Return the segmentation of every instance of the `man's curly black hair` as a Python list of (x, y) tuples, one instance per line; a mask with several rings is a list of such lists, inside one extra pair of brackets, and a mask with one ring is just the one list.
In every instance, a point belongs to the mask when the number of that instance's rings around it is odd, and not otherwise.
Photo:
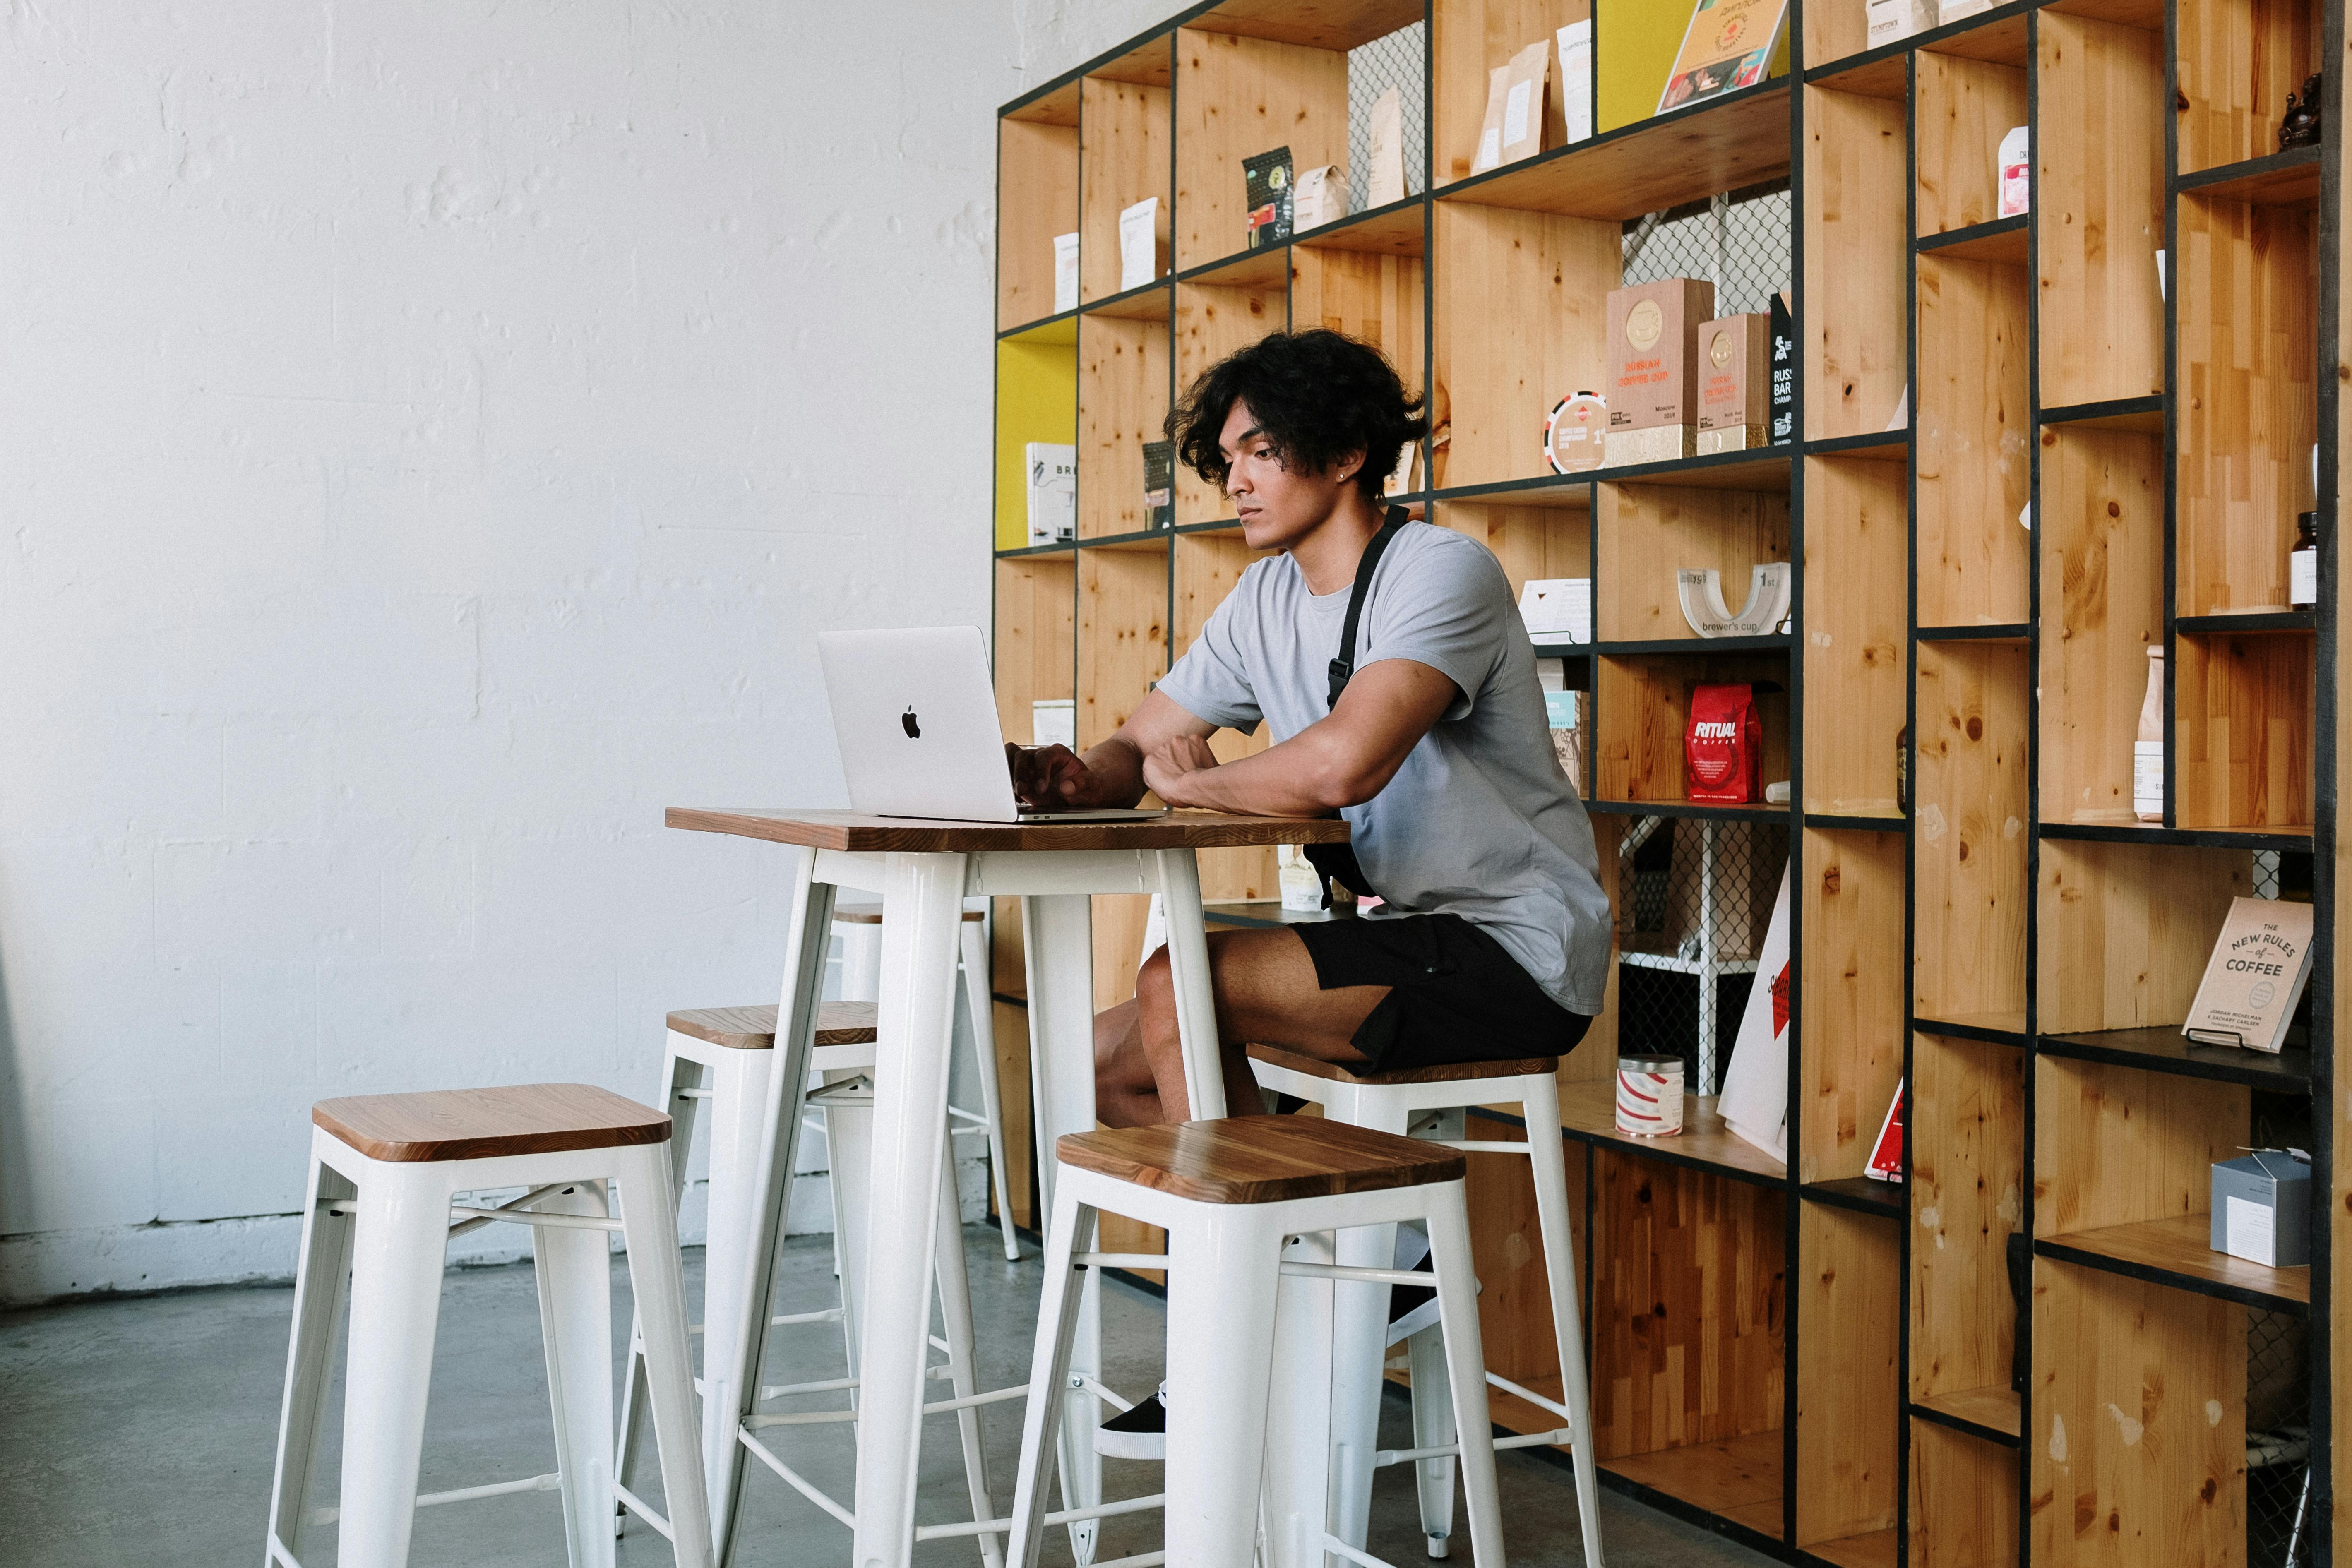
[(1203, 479), (1223, 489), (1230, 470), (1219, 439), (1234, 404), (1243, 403), (1287, 469), (1320, 475), (1354, 452), (1364, 456), (1353, 481), (1365, 497), (1377, 502), (1405, 444), (1419, 440), (1428, 430), (1421, 399), (1409, 397), (1396, 371), (1377, 348), (1331, 330), (1275, 332), (1221, 361), (1194, 382), (1165, 423), (1181, 459)]

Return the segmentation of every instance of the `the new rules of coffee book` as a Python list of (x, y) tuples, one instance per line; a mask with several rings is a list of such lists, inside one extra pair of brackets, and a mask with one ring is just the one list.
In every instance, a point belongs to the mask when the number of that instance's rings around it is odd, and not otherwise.
[(2315, 910), (2309, 903), (2239, 897), (2234, 899), (2182, 1029), (2188, 1038), (2204, 1044), (2239, 1047), (2278, 1053), (2307, 982)]

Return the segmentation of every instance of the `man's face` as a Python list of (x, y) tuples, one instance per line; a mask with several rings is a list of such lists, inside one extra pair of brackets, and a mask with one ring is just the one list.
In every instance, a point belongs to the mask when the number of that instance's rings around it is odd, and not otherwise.
[(1261, 433), (1245, 402), (1235, 401), (1220, 435), (1220, 446), (1230, 466), (1224, 489), (1251, 548), (1258, 550), (1287, 549), (1329, 518), (1352, 479), (1361, 458), (1343, 458), (1324, 474), (1304, 473), (1284, 467), (1272, 443)]

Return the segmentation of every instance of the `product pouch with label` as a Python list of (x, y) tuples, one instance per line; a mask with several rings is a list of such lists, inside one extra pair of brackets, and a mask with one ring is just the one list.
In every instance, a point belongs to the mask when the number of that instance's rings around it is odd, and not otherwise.
[(1693, 689), (1685, 744), (1686, 799), (1696, 804), (1748, 805), (1761, 798), (1761, 727), (1752, 687), (1746, 685), (1699, 685)]

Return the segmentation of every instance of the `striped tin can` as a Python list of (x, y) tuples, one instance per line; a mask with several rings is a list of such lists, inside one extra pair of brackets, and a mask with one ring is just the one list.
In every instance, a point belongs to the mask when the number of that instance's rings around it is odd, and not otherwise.
[(1684, 1064), (1680, 1058), (1627, 1057), (1619, 1058), (1614, 1121), (1617, 1131), (1633, 1136), (1652, 1137), (1678, 1134), (1683, 1129)]

